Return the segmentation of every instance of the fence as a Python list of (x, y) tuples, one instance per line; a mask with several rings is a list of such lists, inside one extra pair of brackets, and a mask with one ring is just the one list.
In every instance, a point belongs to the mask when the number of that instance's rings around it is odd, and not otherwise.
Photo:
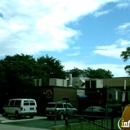
[[(66, 120), (63, 125), (54, 126), (53, 125), (52, 130), (119, 130), (118, 125), (117, 127), (118, 123), (119, 117), (112, 118), (114, 117), (109, 117), (108, 119), (104, 118), (95, 120), (89, 120), (84, 118), (86, 117), (82, 115), (78, 115), (74, 117), (78, 119), (77, 120), (75, 119), (71, 120), (73, 119), (68, 119), (67, 124), (66, 125)], [(95, 116), (95, 117), (93, 116), (94, 118), (98, 118)]]

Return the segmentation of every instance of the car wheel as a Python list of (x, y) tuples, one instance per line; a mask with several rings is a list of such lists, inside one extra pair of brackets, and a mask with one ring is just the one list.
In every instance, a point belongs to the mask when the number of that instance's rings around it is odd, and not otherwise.
[(62, 112), (60, 115), (60, 120), (63, 120), (64, 118), (64, 114)]
[(48, 120), (52, 119), (50, 118), (52, 117), (47, 117)]
[(7, 116), (7, 112), (6, 114), (5, 110), (3, 110), (2, 113), (3, 116)]
[(20, 113), (19, 115), (18, 111), (15, 112), (15, 117), (18, 118), (20, 118)]
[(35, 116), (31, 115), (30, 114), (30, 118), (33, 118)]

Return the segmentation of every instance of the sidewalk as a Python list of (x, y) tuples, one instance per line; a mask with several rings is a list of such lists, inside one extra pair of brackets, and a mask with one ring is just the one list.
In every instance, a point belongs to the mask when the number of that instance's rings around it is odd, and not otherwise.
[(29, 117), (19, 119), (15, 119), (17, 118), (11, 116), (5, 117), (3, 117), (0, 113), (0, 130), (49, 130), (51, 129), (40, 128), (36, 128), (19, 126), (9, 125), (5, 123), (14, 122), (19, 122), (24, 121), (35, 120), (42, 119), (46, 119), (46, 117), (35, 116), (35, 117), (30, 119)]
[(41, 119), (46, 119), (46, 117), (35, 116), (34, 118), (30, 118), (28, 117), (19, 119), (15, 119), (17, 118), (11, 116), (5, 117), (3, 117), (0, 113), (0, 123), (14, 122), (18, 122), (21, 121), (19, 122), (24, 121), (34, 120)]
[(3, 124), (0, 124), (0, 130), (49, 130), (51, 129), (38, 128), (33, 128), (27, 127), (15, 126)]

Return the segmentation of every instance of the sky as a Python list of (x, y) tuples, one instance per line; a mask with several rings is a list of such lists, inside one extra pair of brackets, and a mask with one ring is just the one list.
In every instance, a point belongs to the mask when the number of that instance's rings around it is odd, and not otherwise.
[(61, 61), (61, 63), (64, 67), (65, 70), (69, 70), (75, 67), (81, 69), (86, 69), (89, 67), (93, 69), (101, 68), (106, 70), (110, 70), (115, 77), (124, 77), (129, 75), (124, 71), (124, 67), (130, 63), (129, 60), (125, 62), (123, 60), (120, 56), (122, 51), (126, 51), (126, 48), (130, 46), (130, 0), (0, 0), (0, 59), (4, 58), (6, 55), (25, 54), (31, 55), (35, 58), (47, 55), (51, 57), (51, 56)]

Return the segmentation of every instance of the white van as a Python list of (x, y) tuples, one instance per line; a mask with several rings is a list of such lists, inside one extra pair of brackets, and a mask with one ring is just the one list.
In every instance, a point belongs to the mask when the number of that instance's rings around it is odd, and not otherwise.
[(3, 107), (3, 113), (2, 111), (3, 116), (11, 115), (15, 115), (17, 118), (21, 116), (30, 116), (30, 118), (31, 118), (35, 117), (33, 116), (37, 114), (37, 104), (35, 100), (33, 99), (20, 99), (22, 98), (18, 99), (19, 98), (15, 99), (9, 99)]

